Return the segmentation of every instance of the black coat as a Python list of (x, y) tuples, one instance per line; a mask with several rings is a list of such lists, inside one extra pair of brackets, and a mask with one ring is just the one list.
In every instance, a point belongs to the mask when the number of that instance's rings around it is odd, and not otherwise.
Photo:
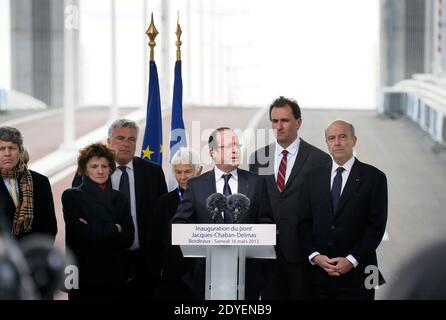
[(156, 207), (157, 217), (157, 226), (156, 228), (158, 233), (157, 238), (159, 248), (159, 252), (161, 252), (162, 270), (162, 277), (160, 293), (162, 298), (173, 299), (186, 299), (190, 298), (190, 293), (182, 278), (191, 266), (191, 262), (190, 259), (183, 259), (180, 247), (171, 245), (171, 224), (170, 222), (177, 210), (180, 200), (177, 188), (169, 193), (162, 195), (159, 199)]
[[(159, 261), (160, 261), (159, 254), (154, 245), (156, 242), (156, 231), (155, 227), (156, 213), (155, 209), (157, 201), (161, 195), (167, 193), (167, 188), (164, 174), (160, 166), (151, 162), (142, 159), (134, 156), (133, 160), (135, 187), (136, 213), (139, 239), (141, 248), (145, 256), (145, 260), (146, 266), (143, 268), (148, 271), (154, 282), (159, 275), (160, 266)], [(77, 187), (80, 183), (80, 177), (76, 176), (73, 181), (72, 185)]]
[[(215, 171), (212, 170), (205, 173), (200, 176), (191, 178), (188, 182), (188, 188), (184, 194), (184, 198), (179, 206), (176, 214), (173, 219), (172, 223), (214, 223), (211, 215), (206, 207), (206, 199), (212, 194), (216, 193)], [(259, 223), (272, 223), (273, 219), (272, 212), (266, 187), (262, 178), (255, 174), (241, 169), (237, 169), (238, 177), (238, 192), (247, 196), (250, 200), (250, 207), (246, 214), (240, 216), (238, 222), (242, 224)], [(218, 215), (218, 219), (217, 223), (224, 223), (222, 215)]]
[[(79, 267), (79, 289), (116, 287), (122, 285), (126, 279), (126, 266), (125, 255), (126, 249), (132, 245), (134, 236), (134, 229), (128, 201), (123, 194), (109, 187), (106, 191), (102, 191), (97, 184), (87, 177), (82, 178), (83, 183), (78, 187), (65, 190), (62, 196), (63, 209), (66, 231), (66, 245), (73, 251)], [(119, 233), (115, 224), (121, 225), (123, 231)], [(81, 223), (80, 218), (86, 220), (88, 224)]]
[(331, 164), (311, 171), (306, 180), (300, 196), (299, 207), (300, 216), (298, 227), (300, 237), (306, 257), (316, 251), (331, 258), (338, 257), (345, 257), (350, 254), (358, 261), (359, 265), (341, 277), (330, 277), (320, 266), (311, 266), (309, 261), (309, 280), (312, 285), (319, 286), (329, 286), (334, 284), (338, 287), (355, 288), (363, 288), (365, 279), (369, 273), (365, 273), (366, 267), (370, 265), (377, 266), (376, 249), (380, 243), (384, 234), (386, 225), (388, 204), (387, 183), (385, 174), (376, 168), (363, 163), (356, 159), (355, 161), (339, 201), (337, 212), (333, 213), (332, 207), (330, 186), (331, 178)]
[[(54, 207), (53, 197), (50, 184), (48, 178), (34, 171), (30, 170), (33, 182), (34, 204), (34, 213), (32, 229), (29, 233), (25, 234), (21, 233), (16, 239), (20, 239), (30, 234), (44, 234), (50, 237), (54, 241), (57, 231), (57, 224)], [(0, 216), (7, 221), (7, 225), (6, 229), (10, 235), (11, 232), (12, 224), (15, 211), (15, 205), (6, 187), (2, 178), (0, 176)]]
[(297, 229), (297, 223), (300, 213), (297, 208), (298, 204), (297, 197), (307, 174), (312, 169), (332, 162), (328, 154), (313, 146), (301, 139), (298, 153), (291, 172), (282, 192), (278, 190), (274, 173), (275, 161), (275, 143), (258, 150), (251, 156), (250, 165), (250, 171), (257, 173), (265, 178), (275, 222), (279, 233), (280, 247), (276, 249), (281, 250), (284, 260), (290, 263), (304, 263), (305, 261), (298, 238)]
[[(212, 194), (216, 193), (215, 171), (212, 170), (197, 177), (191, 178), (188, 182), (188, 187), (173, 219), (171, 223), (206, 223), (210, 224), (214, 223), (211, 215), (206, 207), (206, 199)], [(246, 214), (240, 216), (238, 222), (242, 224), (269, 223), (273, 223), (273, 217), (265, 184), (263, 179), (259, 176), (255, 174), (241, 169), (237, 169), (238, 177), (238, 192), (247, 196), (250, 200), (250, 207)], [(246, 289), (245, 296), (247, 300), (258, 299), (261, 288), (264, 283), (264, 276), (262, 273), (260, 261), (252, 260), (248, 259), (246, 263), (245, 286)], [(204, 299), (205, 273), (205, 267), (203, 259), (197, 260), (193, 271), (187, 274), (185, 278), (194, 294), (197, 299)], [(222, 215), (218, 215), (217, 223), (224, 223)]]

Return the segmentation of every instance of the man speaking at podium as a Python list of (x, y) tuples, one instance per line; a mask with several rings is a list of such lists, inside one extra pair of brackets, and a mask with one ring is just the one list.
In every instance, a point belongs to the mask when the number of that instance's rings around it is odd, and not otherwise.
[[(217, 193), (227, 196), (238, 193), (246, 195), (250, 201), (250, 207), (246, 213), (240, 216), (237, 222), (242, 224), (261, 223), (273, 223), (272, 212), (263, 179), (255, 174), (238, 168), (240, 163), (240, 146), (238, 137), (232, 129), (226, 127), (222, 127), (213, 131), (208, 139), (209, 153), (215, 164), (214, 169), (205, 173), (198, 177), (191, 178), (188, 183), (188, 187), (173, 219), (171, 223), (214, 223), (211, 213), (207, 209), (206, 202), (210, 195)], [(264, 282), (259, 279), (260, 273), (254, 262), (248, 260), (246, 265), (247, 269), (246, 276), (246, 300), (259, 299), (259, 284)], [(193, 289), (198, 299), (204, 299), (204, 263), (196, 263), (192, 281), (194, 282)], [(227, 211), (216, 219), (216, 223), (234, 223), (232, 213)]]

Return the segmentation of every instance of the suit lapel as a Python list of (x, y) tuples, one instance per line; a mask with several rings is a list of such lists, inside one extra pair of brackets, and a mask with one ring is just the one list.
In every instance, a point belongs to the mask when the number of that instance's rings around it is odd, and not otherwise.
[[(275, 176), (274, 172), (275, 162), (275, 143), (268, 145), (264, 148), (257, 151), (256, 158), (257, 168), (258, 168), (256, 173), (264, 178), (267, 184), (269, 192), (274, 192), (272, 193), (278, 194), (279, 192), (277, 188)], [(263, 154), (262, 150), (264, 150)]]
[[(215, 169), (212, 170), (207, 172), (208, 173), (203, 174), (203, 180), (204, 178), (203, 184), (205, 197), (204, 201), (206, 202), (207, 198), (211, 195), (215, 193), (217, 193), (216, 186)], [(218, 214), (216, 223), (223, 224), (224, 220), (221, 214)]]
[(217, 192), (216, 188), (215, 169), (209, 171), (205, 177), (205, 181), (206, 189), (210, 191), (208, 194), (209, 195), (213, 194)]
[(321, 175), (321, 179), (322, 179), (319, 183), (320, 187), (321, 185), (321, 190), (319, 190), (320, 198), (321, 203), (325, 204), (326, 208), (326, 212), (330, 213), (331, 216), (333, 216), (332, 212), (333, 212), (332, 208), (331, 193), (331, 172), (332, 164), (330, 163), (329, 165), (325, 165), (322, 170), (323, 170), (323, 174)]
[(355, 159), (355, 161), (353, 165), (345, 186), (340, 198), (336, 215), (340, 212), (341, 212), (346, 203), (350, 198), (354, 192), (358, 189), (362, 182), (362, 173), (360, 169), (361, 165), (361, 164), (358, 159)]
[[(133, 158), (134, 180), (135, 184), (134, 188), (135, 192), (135, 197), (136, 209), (137, 221), (139, 222), (140, 217), (137, 214), (141, 212), (140, 208), (142, 208), (142, 201), (143, 197), (142, 194), (141, 194), (144, 188), (142, 186), (144, 183), (143, 178), (144, 180), (144, 178), (141, 172), (140, 167), (138, 160), (139, 159), (135, 157)], [(146, 192), (149, 193), (148, 189)], [(149, 185), (151, 184), (146, 184)]]
[(246, 174), (243, 170), (237, 169), (238, 179), (238, 193), (245, 194), (243, 195), (248, 195), (249, 188), (248, 184), (248, 180)]
[(292, 170), (288, 179), (284, 187), (284, 188), (283, 192), (287, 191), (286, 190), (301, 170), (300, 170), (304, 164), (309, 154), (308, 149), (308, 145), (305, 141), (301, 139), (300, 144), (295, 162), (294, 163)]

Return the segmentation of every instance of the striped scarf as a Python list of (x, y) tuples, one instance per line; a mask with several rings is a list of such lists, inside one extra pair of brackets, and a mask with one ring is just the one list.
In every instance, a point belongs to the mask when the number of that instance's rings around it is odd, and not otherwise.
[(20, 159), (18, 163), (14, 168), (9, 170), (5, 169), (1, 169), (1, 176), (11, 179), (12, 178), (16, 179), (19, 182), (20, 198), (14, 214), (12, 229), (12, 233), (15, 235), (19, 235), (22, 231), (25, 233), (31, 231), (33, 219), (33, 182), (31, 174), (28, 169), (25, 163)]

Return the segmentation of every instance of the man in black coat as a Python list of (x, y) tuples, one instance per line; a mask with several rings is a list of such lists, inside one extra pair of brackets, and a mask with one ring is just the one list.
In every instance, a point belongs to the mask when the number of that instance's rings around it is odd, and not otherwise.
[[(133, 221), (135, 228), (135, 237), (132, 245), (128, 251), (128, 259), (130, 263), (128, 290), (127, 294), (128, 298), (150, 298), (155, 294), (154, 290), (158, 287), (160, 279), (161, 257), (155, 246), (155, 224), (156, 214), (155, 209), (156, 203), (161, 195), (167, 193), (165, 178), (162, 168), (158, 165), (135, 156), (136, 145), (139, 128), (133, 120), (119, 119), (112, 123), (109, 129), (107, 142), (110, 147), (115, 150), (115, 158), (117, 165), (117, 170), (112, 174), (111, 179), (113, 189), (123, 192), (126, 196), (130, 204)], [(81, 185), (80, 177), (76, 176), (73, 182), (73, 186)]]
[(250, 158), (250, 170), (264, 177), (270, 199), (278, 234), (276, 247), (277, 259), (267, 263), (268, 282), (263, 293), (263, 299), (305, 299), (309, 297), (309, 292), (306, 283), (304, 271), (306, 262), (298, 239), (297, 226), (297, 220), (300, 213), (297, 208), (297, 197), (303, 183), (305, 176), (312, 168), (331, 162), (328, 154), (309, 144), (298, 136), (298, 131), (302, 123), (301, 112), (299, 106), (295, 100), (279, 96), (270, 106), (269, 114), (272, 125), (276, 135), (276, 142), (259, 149)]
[[(0, 168), (1, 172), (0, 183), (0, 218), (2, 222), (6, 221), (6, 228), (1, 229), (7, 230), (9, 234), (14, 234), (16, 239), (21, 239), (30, 235), (35, 235), (42, 234), (48, 236), (54, 241), (57, 231), (57, 225), (51, 188), (48, 178), (34, 171), (28, 169), (22, 158), (24, 150), (23, 145), (23, 140), (21, 134), (17, 129), (9, 127), (0, 127)], [(13, 227), (14, 221), (14, 216), (24, 209), (22, 205), (24, 199), (28, 199), (29, 194), (32, 199), (32, 218), (28, 229), (24, 224), (18, 225), (19, 229)], [(25, 184), (26, 176), (29, 172), (32, 182), (32, 190)]]
[[(183, 200), (180, 204), (172, 223), (214, 223), (211, 214), (206, 207), (206, 201), (209, 196), (215, 193), (228, 194), (242, 193), (250, 199), (250, 207), (246, 213), (239, 217), (238, 223), (272, 223), (272, 213), (266, 188), (263, 179), (255, 174), (238, 168), (240, 161), (240, 145), (237, 135), (229, 128), (217, 128), (210, 136), (208, 142), (211, 156), (215, 163), (215, 168), (197, 177), (190, 179)], [(258, 299), (259, 289), (264, 280), (259, 278), (258, 268), (255, 263), (248, 260), (246, 274), (246, 299)], [(198, 298), (204, 298), (204, 274), (202, 273), (194, 283)], [(233, 218), (226, 216), (217, 215), (217, 223), (224, 223)]]
[(380, 274), (377, 267), (376, 249), (380, 243), (385, 232), (388, 205), (387, 182), (385, 174), (373, 166), (361, 162), (353, 156), (353, 149), (357, 140), (353, 125), (338, 119), (328, 126), (325, 133), (327, 145), (333, 160), (331, 164), (315, 169), (308, 174), (300, 194), (298, 231), (308, 262), (309, 271), (308, 275), (313, 298), (337, 300), (350, 299), (374, 299), (374, 290), (366, 279), (371, 271)]

